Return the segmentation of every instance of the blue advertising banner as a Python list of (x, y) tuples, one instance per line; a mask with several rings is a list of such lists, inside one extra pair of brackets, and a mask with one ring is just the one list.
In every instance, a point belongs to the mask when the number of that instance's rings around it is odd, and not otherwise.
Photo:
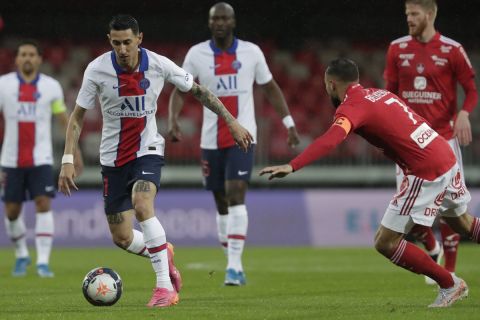
[[(372, 246), (374, 235), (386, 208), (395, 190), (383, 189), (298, 189), (296, 190), (251, 190), (247, 195), (247, 206), (249, 213), (249, 231), (247, 237), (247, 245), (279, 246)], [(156, 197), (155, 212), (167, 232), (167, 239), (177, 245), (200, 246), (218, 246), (215, 215), (216, 211), (212, 195), (208, 191), (198, 190), (161, 190)], [(103, 208), (102, 194), (100, 190), (77, 191), (69, 198), (59, 194), (53, 201), (53, 207), (55, 218), (55, 229), (54, 246), (113, 246)], [(33, 246), (35, 217), (33, 204), (29, 202), (25, 207), (23, 215), (27, 226), (27, 237), (29, 244)], [(480, 216), (480, 190), (471, 190), (472, 198), (470, 209), (476, 216)], [(10, 246), (10, 241), (5, 232), (4, 219), (0, 219), (0, 246)]]

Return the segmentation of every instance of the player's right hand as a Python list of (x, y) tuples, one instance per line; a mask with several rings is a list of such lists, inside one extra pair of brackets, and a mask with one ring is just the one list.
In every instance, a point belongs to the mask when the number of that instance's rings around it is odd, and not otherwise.
[(177, 122), (173, 122), (175, 123), (169, 123), (168, 130), (168, 134), (169, 140), (173, 142), (177, 142), (182, 140), (182, 133), (179, 126)]
[(74, 181), (75, 176), (75, 169), (73, 164), (69, 163), (66, 163), (62, 165), (60, 174), (59, 175), (58, 186), (58, 190), (67, 196), (71, 196), (71, 188), (72, 188), (78, 191), (78, 187), (76, 185)]
[(247, 130), (242, 126), (241, 126), (237, 120), (235, 120), (229, 124), (229, 129), (235, 141), (238, 145), (243, 151), (247, 152), (250, 146), (253, 142), (254, 141), (253, 137), (248, 130)]
[(271, 180), (275, 178), (282, 178), (293, 172), (293, 168), (290, 164), (286, 164), (284, 165), (272, 166), (263, 168), (259, 173), (260, 176), (270, 173), (270, 175), (267, 180)]

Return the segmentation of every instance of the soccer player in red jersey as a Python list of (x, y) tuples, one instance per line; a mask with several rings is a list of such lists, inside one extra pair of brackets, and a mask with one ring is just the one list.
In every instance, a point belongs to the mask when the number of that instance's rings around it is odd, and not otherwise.
[(440, 215), (457, 232), (467, 234), (476, 242), (480, 244), (480, 219), (468, 214), (467, 207), (471, 197), (461, 178), (460, 169), (453, 152), (447, 141), (433, 129), (425, 119), (414, 112), (398, 97), (387, 90), (363, 88), (358, 82), (359, 75), (357, 65), (351, 60), (340, 58), (331, 62), (325, 73), (325, 82), (326, 90), (337, 110), (331, 127), (288, 164), (268, 167), (261, 170), (259, 175), (270, 174), (269, 179), (282, 178), (324, 156), (338, 145), (353, 131), (381, 150), (388, 157), (398, 164), (406, 177), (401, 189), (390, 202), (375, 236), (375, 249), (395, 264), (412, 272), (425, 275), (435, 280), (440, 286), (438, 297), (429, 307), (446, 307), (468, 295), (468, 288), (465, 282), (435, 262), (420, 248), (404, 240), (404, 236), (416, 225), (432, 226), (436, 215)]
[[(438, 133), (448, 141), (455, 155), (460, 168), (462, 181), (464, 181), (461, 150), (459, 145), (467, 145), (471, 142), (472, 136), (469, 115), (477, 104), (478, 96), (474, 80), (474, 70), (461, 44), (440, 34), (435, 30), (434, 23), (437, 11), (436, 0), (406, 0), (406, 14), (409, 31), (409, 35), (393, 41), (388, 49), (386, 66), (384, 76), (386, 83), (386, 89), (398, 95), (418, 114), (425, 118)], [(445, 252), (445, 266), (451, 273), (455, 272), (455, 264), (460, 236), (451, 229), (444, 221), (440, 219), (440, 228), (442, 240), (442, 246), (437, 242), (431, 228), (418, 225), (412, 229), (412, 235), (423, 243), (432, 259), (439, 261)], [(466, 92), (462, 108), (457, 114), (457, 80)], [(402, 171), (397, 168), (397, 189), (400, 189), (404, 177)], [(426, 278), (427, 283), (434, 284), (431, 279)]]

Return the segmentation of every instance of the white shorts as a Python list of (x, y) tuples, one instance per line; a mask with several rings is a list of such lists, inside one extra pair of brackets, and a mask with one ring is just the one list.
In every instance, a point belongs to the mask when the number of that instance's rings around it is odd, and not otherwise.
[(458, 164), (455, 164), (449, 171), (436, 179), (432, 181), (425, 180), (415, 176), (411, 175), (404, 176), (400, 189), (390, 203), (381, 222), (383, 226), (391, 230), (402, 233), (408, 233), (414, 224), (418, 224), (431, 227), (437, 215), (449, 217), (455, 217), (460, 216), (467, 211), (467, 206), (471, 199), (470, 194), (463, 181), (461, 172)]

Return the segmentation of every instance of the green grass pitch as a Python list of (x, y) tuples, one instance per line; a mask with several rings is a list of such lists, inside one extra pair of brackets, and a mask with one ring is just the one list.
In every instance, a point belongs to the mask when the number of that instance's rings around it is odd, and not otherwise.
[[(176, 263), (183, 275), (184, 283), (180, 302), (177, 306), (166, 309), (149, 309), (144, 306), (149, 300), (154, 283), (153, 271), (147, 259), (128, 254), (116, 248), (90, 249), (54, 248), (51, 265), (56, 277), (52, 279), (38, 279), (33, 266), (28, 267), (29, 274), (24, 278), (11, 278), (10, 273), (13, 261), (12, 249), (0, 249), (0, 319), (134, 319), (333, 319), (480, 319), (480, 246), (461, 244), (457, 272), (470, 286), (470, 297), (449, 308), (432, 310), (425, 307), (436, 298), (436, 288), (424, 284), (423, 276), (415, 275), (397, 267), (371, 249), (259, 248), (247, 248), (244, 259), (248, 284), (244, 287), (222, 287), (225, 264), (223, 254), (219, 248), (176, 248)], [(119, 302), (111, 307), (94, 307), (88, 304), (81, 293), (81, 283), (85, 274), (91, 269), (98, 266), (110, 266), (120, 273), (124, 283), (124, 293)]]

